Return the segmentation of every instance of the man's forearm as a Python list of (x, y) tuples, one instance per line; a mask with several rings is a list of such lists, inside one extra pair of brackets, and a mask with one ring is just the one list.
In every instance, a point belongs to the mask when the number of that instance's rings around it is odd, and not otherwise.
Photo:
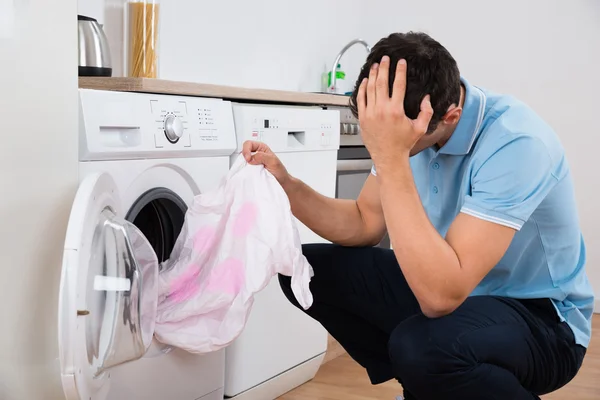
[(383, 209), (388, 229), (396, 257), (409, 284), (425, 313), (432, 317), (453, 310), (446, 310), (456, 294), (457, 281), (460, 271), (460, 262), (454, 250), (438, 232), (428, 219), (417, 192), (407, 156), (401, 157), (393, 164), (378, 169), (378, 178)]
[(359, 246), (371, 244), (372, 239), (366, 230), (356, 201), (330, 198), (319, 193), (301, 181), (295, 178), (291, 178), (283, 186), (290, 201), (292, 212), (302, 223), (320, 236), (334, 243), (346, 246)]

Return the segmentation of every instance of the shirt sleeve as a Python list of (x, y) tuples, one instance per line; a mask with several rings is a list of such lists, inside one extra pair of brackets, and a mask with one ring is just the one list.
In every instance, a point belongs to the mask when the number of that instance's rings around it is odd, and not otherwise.
[(373, 165), (371, 169), (371, 174), (375, 176), (377, 176), (377, 174), (375, 166)]
[(540, 139), (524, 136), (512, 140), (489, 156), (473, 174), (471, 181), (471, 193), (465, 197), (461, 212), (475, 217), (519, 230), (548, 194), (556, 186), (557, 180), (553, 172), (553, 163), (549, 151)]

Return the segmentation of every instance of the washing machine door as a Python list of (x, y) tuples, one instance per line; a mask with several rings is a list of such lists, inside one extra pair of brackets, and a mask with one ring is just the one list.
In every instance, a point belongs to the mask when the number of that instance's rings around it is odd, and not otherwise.
[(67, 400), (105, 400), (109, 391), (111, 368), (124, 363), (133, 362), (144, 355), (151, 343), (154, 330), (157, 304), (158, 260), (150, 244), (136, 227), (122, 218), (117, 188), (111, 176), (105, 173), (87, 177), (80, 185), (72, 208), (67, 230), (63, 259), (59, 304), (59, 346), (62, 383)]

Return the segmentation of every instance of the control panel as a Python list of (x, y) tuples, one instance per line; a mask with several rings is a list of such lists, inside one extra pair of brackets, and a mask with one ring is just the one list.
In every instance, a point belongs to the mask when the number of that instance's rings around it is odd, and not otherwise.
[(116, 159), (169, 158), (207, 156), (228, 156), (234, 152), (237, 144), (231, 102), (217, 99), (165, 95), (80, 89), (80, 161)]
[(264, 142), (275, 152), (293, 152), (304, 151), (337, 150), (340, 144), (340, 115), (338, 111), (324, 110), (318, 107), (292, 106), (279, 106), (240, 104), (234, 103), (233, 108), (238, 144), (239, 149), (245, 140), (252, 140)]

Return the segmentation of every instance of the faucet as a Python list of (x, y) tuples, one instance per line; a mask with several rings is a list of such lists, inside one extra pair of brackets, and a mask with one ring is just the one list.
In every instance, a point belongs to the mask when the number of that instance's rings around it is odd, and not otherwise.
[(335, 93), (336, 78), (336, 74), (337, 66), (340, 60), (347, 50), (356, 44), (362, 44), (366, 49), (369, 54), (371, 52), (371, 48), (365, 40), (359, 39), (355, 39), (350, 42), (340, 51), (335, 60), (332, 67), (331, 72), (331, 82), (327, 90), (328, 93)]

